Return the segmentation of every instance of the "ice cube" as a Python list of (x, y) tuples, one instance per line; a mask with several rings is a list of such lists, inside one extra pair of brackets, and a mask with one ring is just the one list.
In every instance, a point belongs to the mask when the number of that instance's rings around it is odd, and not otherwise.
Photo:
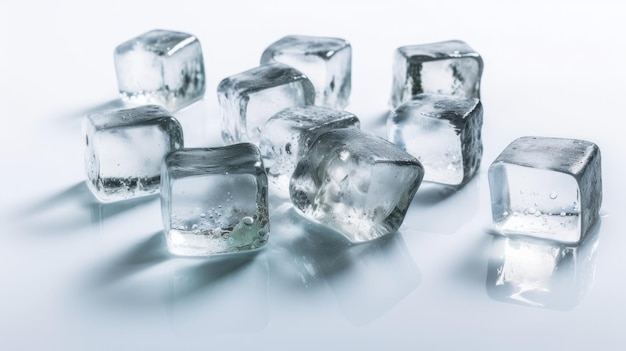
[(457, 40), (418, 45), (400, 47), (395, 51), (393, 65), (393, 81), (390, 105), (394, 108), (407, 101), (413, 96), (422, 93), (435, 93), (451, 95), (467, 98), (480, 98), (480, 83), (483, 67), (483, 62), (481, 56), (464, 42)]
[(148, 105), (130, 109), (117, 110), (93, 114), (86, 117), (83, 124), (83, 133), (86, 146), (84, 155), (89, 188), (101, 202), (112, 202), (156, 193), (159, 188), (161, 163), (164, 156), (169, 152), (183, 147), (183, 132), (180, 123), (160, 106)]
[(419, 94), (412, 99), (402, 104), (389, 115), (387, 123), (388, 139), (402, 149), (416, 157), (422, 164), (425, 170), (424, 181), (434, 182), (454, 186), (463, 185), (473, 177), (480, 165), (483, 149), (481, 135), (483, 116), (482, 106), (479, 100), (474, 98), (458, 98), (451, 96), (432, 94)]
[(154, 104), (160, 105), (171, 111), (175, 111), (202, 98), (205, 91), (205, 73), (201, 46), (197, 38), (190, 34), (164, 30), (152, 30), (121, 44), (116, 48), (114, 57), (120, 94), (125, 101), (135, 105)]
[(258, 147), (248, 143), (242, 143), (215, 148), (182, 149), (167, 155), (162, 166), (161, 191), (162, 214), (169, 250), (173, 255), (190, 256), (203, 256), (252, 250), (264, 246), (268, 240), (269, 228), (269, 219), (267, 201), (267, 179)]
[(350, 44), (345, 40), (336, 38), (294, 35), (289, 35), (278, 40), (265, 49), (261, 58), (261, 64), (280, 62), (291, 66), (307, 75), (313, 84), (316, 92), (315, 104), (339, 110), (347, 107), (351, 89), (351, 68), (352, 52)]
[(581, 140), (543, 137), (523, 137), (513, 141), (498, 157), (489, 168), (489, 180), (493, 221), (498, 231), (505, 235), (527, 235), (567, 243), (575, 243), (581, 240), (591, 226), (597, 221), (602, 200), (601, 160), (599, 148), (593, 143)]
[(326, 225), (341, 233), (352, 242), (361, 242), (371, 240), (396, 231), (400, 226), (413, 197), (421, 182), (424, 174), (423, 168), (417, 159), (385, 140), (367, 132), (354, 128), (345, 128), (326, 132), (319, 136), (298, 164), (290, 182), (290, 194), (293, 204), (310, 219)]
[(218, 84), (217, 93), (222, 116), (222, 137), (225, 143), (230, 144), (240, 142), (258, 143), (262, 126), (273, 115), (289, 107), (313, 105), (315, 97), (314, 87), (306, 76), (292, 67), (279, 63), (275, 63), (257, 67), (224, 79)]
[(359, 128), (360, 122), (354, 114), (344, 111), (340, 111), (318, 106), (307, 106), (290, 108), (282, 111), (270, 118), (263, 127), (260, 142), (260, 148), (270, 182), (270, 186), (276, 190), (276, 194), (282, 194), (288, 196), (289, 182), (298, 162), (303, 156), (318, 135), (327, 131), (340, 128), (351, 127)]
[(548, 241), (529, 238), (494, 236), (491, 251), (491, 257), (489, 261), (486, 286), (489, 297), (500, 301), (561, 310), (569, 310), (575, 307), (584, 297), (589, 290), (593, 279), (598, 238), (597, 231), (592, 229), (592, 233), (587, 236), (580, 245), (566, 245)]

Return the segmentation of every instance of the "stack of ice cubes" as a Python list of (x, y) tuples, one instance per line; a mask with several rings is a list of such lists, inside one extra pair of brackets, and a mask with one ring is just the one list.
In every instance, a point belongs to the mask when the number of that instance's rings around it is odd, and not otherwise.
[(462, 186), (474, 176), (480, 165), (483, 150), (481, 133), (483, 117), (483, 111), (480, 99), (480, 81), (483, 64), (481, 56), (462, 41), (443, 42), (401, 47), (396, 50), (394, 60), (392, 93), (390, 103), (394, 109), (389, 116), (387, 123), (388, 139), (417, 158), (423, 164), (425, 171), (424, 180), (456, 187)]

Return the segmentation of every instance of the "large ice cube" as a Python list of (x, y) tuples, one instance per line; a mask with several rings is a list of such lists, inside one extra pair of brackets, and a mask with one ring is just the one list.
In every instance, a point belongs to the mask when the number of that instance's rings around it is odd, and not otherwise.
[(264, 246), (268, 240), (269, 228), (269, 219), (267, 201), (267, 179), (260, 154), (256, 146), (246, 143), (216, 148), (183, 149), (171, 153), (166, 156), (162, 167), (161, 192), (162, 215), (166, 233), (168, 248), (172, 254), (186, 256), (202, 256), (251, 250)]
[(128, 102), (135, 105), (154, 104), (163, 106), (171, 111), (175, 111), (202, 98), (205, 91), (205, 78), (204, 65), (201, 46), (196, 37), (190, 34), (164, 30), (152, 30), (117, 46), (114, 56), (119, 89), (122, 98)]
[(464, 184), (471, 179), (479, 168), (483, 150), (481, 135), (483, 116), (482, 106), (479, 100), (474, 98), (456, 98), (452, 96), (429, 94), (420, 94), (401, 105), (389, 115), (387, 123), (388, 136), (389, 140), (417, 158), (422, 164), (425, 170), (424, 181), (435, 182), (448, 185), (456, 186)]
[(261, 56), (261, 64), (279, 62), (289, 65), (306, 74), (313, 84), (316, 91), (315, 105), (338, 109), (342, 109), (347, 106), (351, 90), (351, 68), (352, 52), (350, 44), (345, 40), (336, 38), (294, 35), (284, 37), (267, 47)]
[(83, 124), (83, 133), (86, 146), (84, 155), (88, 179), (87, 184), (97, 198), (103, 202), (111, 202), (155, 193), (159, 188), (161, 162), (164, 156), (169, 152), (183, 147), (183, 133), (181, 124), (164, 109), (158, 106), (149, 105), (135, 108), (92, 114), (86, 117)]
[(290, 108), (282, 111), (270, 118), (264, 126), (260, 141), (260, 148), (270, 181), (271, 187), (277, 190), (277, 193), (286, 193), (288, 197), (289, 182), (298, 162), (303, 156), (317, 136), (327, 131), (340, 128), (351, 127), (359, 128), (360, 122), (354, 114), (344, 111), (340, 111), (318, 106), (307, 106)]
[(290, 196), (295, 206), (309, 218), (326, 225), (345, 235), (351, 242), (361, 242), (374, 239), (396, 231), (400, 226), (413, 197), (423, 178), (424, 171), (419, 161), (393, 144), (372, 134), (352, 127), (327, 132), (320, 135), (297, 165), (290, 183)]
[(537, 137), (523, 137), (513, 141), (498, 157), (489, 168), (489, 180), (491, 195), (492, 218), (497, 230), (506, 235), (511, 234), (527, 235), (567, 243), (577, 243), (598, 219), (602, 198), (601, 161), (599, 148), (591, 142), (572, 139)]
[(483, 62), (481, 56), (464, 42), (457, 40), (418, 45), (400, 47), (395, 51), (393, 65), (393, 80), (390, 104), (393, 109), (406, 101), (410, 100), (412, 96), (422, 93), (435, 93), (451, 95), (468, 98), (480, 98), (480, 83), (483, 67)]
[(258, 143), (262, 126), (273, 115), (289, 107), (313, 105), (315, 97), (315, 89), (307, 77), (292, 67), (279, 63), (274, 63), (254, 68), (244, 72), (223, 79), (218, 85), (217, 93), (222, 116), (222, 138), (228, 144), (243, 142)]

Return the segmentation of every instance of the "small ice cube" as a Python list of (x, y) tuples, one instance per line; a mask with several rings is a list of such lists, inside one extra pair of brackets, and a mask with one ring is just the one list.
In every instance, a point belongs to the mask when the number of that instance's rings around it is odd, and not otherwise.
[(102, 202), (112, 202), (156, 193), (159, 188), (161, 163), (164, 156), (169, 152), (183, 147), (183, 132), (180, 123), (162, 107), (151, 105), (134, 108), (93, 114), (86, 117), (83, 124), (83, 131), (85, 146), (85, 162), (88, 179), (87, 184), (97, 198)]
[(351, 90), (351, 68), (352, 52), (350, 44), (345, 40), (336, 38), (294, 35), (284, 37), (267, 47), (261, 56), (261, 64), (280, 62), (291, 66), (307, 75), (315, 87), (316, 93), (315, 104), (335, 109), (342, 109), (347, 106)]
[(464, 42), (457, 40), (401, 47), (395, 50), (393, 65), (393, 80), (390, 104), (393, 109), (411, 99), (411, 97), (421, 93), (434, 93), (450, 95), (467, 98), (480, 98), (480, 83), (483, 67), (483, 62), (481, 56)]
[(257, 67), (224, 79), (218, 84), (217, 93), (222, 116), (222, 137), (225, 143), (230, 144), (240, 142), (258, 143), (263, 124), (275, 114), (289, 107), (313, 105), (315, 97), (314, 87), (306, 76), (292, 67), (279, 63), (275, 63)]
[(388, 139), (402, 149), (416, 157), (422, 164), (425, 170), (424, 180), (449, 185), (456, 186), (464, 184), (471, 179), (479, 168), (483, 150), (481, 135), (483, 116), (482, 106), (479, 100), (474, 98), (457, 98), (453, 96), (430, 94), (420, 94), (401, 105), (389, 115), (387, 123)]
[[(593, 143), (581, 140), (540, 137), (522, 137), (512, 142), (491, 165), (489, 171), (489, 181), (491, 196), (492, 217), (497, 230), (506, 235), (511, 234), (527, 235), (567, 243), (575, 243), (581, 240), (592, 225), (597, 221), (602, 200), (601, 160), (599, 148)], [(517, 216), (502, 216), (504, 212), (517, 213)]]
[(161, 187), (161, 203), (168, 248), (171, 254), (185, 256), (202, 256), (251, 250), (264, 246), (268, 240), (269, 228), (269, 219), (267, 199), (267, 179), (258, 147), (251, 144), (243, 143), (216, 148), (181, 149), (167, 155), (162, 166)]
[(114, 57), (120, 94), (125, 101), (135, 105), (156, 104), (164, 107), (173, 112), (202, 98), (205, 91), (205, 78), (204, 65), (201, 46), (196, 37), (190, 34), (164, 30), (152, 30), (128, 41), (116, 47)]
[(402, 223), (407, 210), (424, 176), (424, 170), (418, 160), (389, 142), (370, 133), (354, 128), (345, 128), (326, 132), (319, 136), (298, 164), (290, 182), (290, 195), (293, 203), (305, 216), (328, 226), (341, 233), (352, 242), (361, 242), (371, 240), (396, 231)]
[(263, 127), (260, 142), (260, 148), (270, 181), (271, 187), (276, 189), (278, 193), (285, 193), (288, 197), (289, 181), (298, 162), (304, 155), (317, 136), (327, 131), (340, 128), (351, 127), (359, 128), (360, 122), (354, 114), (344, 111), (340, 111), (318, 106), (307, 106), (290, 108), (282, 111), (270, 118)]

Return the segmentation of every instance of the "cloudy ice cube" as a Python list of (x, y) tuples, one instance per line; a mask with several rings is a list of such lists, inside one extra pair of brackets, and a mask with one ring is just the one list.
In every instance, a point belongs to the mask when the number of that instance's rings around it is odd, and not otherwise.
[(83, 123), (83, 131), (85, 146), (84, 155), (89, 188), (100, 202), (112, 202), (156, 193), (159, 188), (161, 163), (164, 156), (169, 152), (183, 147), (183, 133), (181, 124), (164, 109), (158, 106), (150, 105), (130, 109), (118, 110), (92, 114), (86, 117)]
[(313, 105), (315, 97), (314, 87), (306, 76), (292, 67), (279, 63), (274, 63), (257, 67), (241, 73), (223, 79), (218, 85), (217, 92), (222, 118), (222, 137), (225, 143), (230, 144), (240, 142), (258, 143), (262, 127), (267, 120), (275, 114), (289, 107)]
[(352, 52), (350, 44), (345, 40), (336, 38), (294, 35), (284, 37), (267, 47), (261, 56), (261, 64), (280, 62), (291, 66), (305, 74), (314, 85), (316, 93), (315, 104), (339, 110), (347, 107), (351, 89), (351, 68)]
[(216, 148), (181, 149), (167, 155), (162, 166), (161, 191), (162, 214), (167, 240), (168, 249), (173, 255), (190, 256), (202, 256), (251, 250), (264, 246), (268, 240), (269, 228), (269, 219), (267, 201), (267, 179), (260, 154), (256, 146), (246, 143)]
[(201, 46), (197, 38), (190, 34), (165, 30), (153, 30), (120, 44), (116, 49), (114, 57), (119, 90), (123, 100), (135, 105), (156, 104), (164, 107), (171, 111), (175, 111), (202, 98), (205, 91), (205, 77), (203, 57)]
[(282, 111), (270, 118), (264, 126), (260, 141), (260, 148), (271, 186), (279, 193), (286, 193), (288, 197), (289, 182), (298, 162), (304, 155), (318, 135), (330, 130), (349, 127), (359, 128), (360, 122), (354, 114), (344, 111), (340, 111), (318, 106), (308, 106), (290, 108)]
[(345, 128), (326, 132), (320, 135), (297, 165), (290, 183), (290, 195), (293, 203), (306, 217), (326, 225), (341, 233), (352, 242), (361, 242), (371, 240), (396, 231), (400, 227), (410, 203), (422, 180), (424, 171), (418, 160), (389, 142), (372, 134), (353, 128)]
[(525, 235), (567, 243), (575, 243), (581, 240), (591, 226), (598, 220), (602, 197), (601, 163), (600, 150), (595, 144), (582, 140), (540, 137), (524, 137), (514, 140), (498, 157), (489, 168), (489, 182), (491, 197), (492, 218), (497, 230), (505, 235)]
[(390, 105), (394, 108), (411, 99), (411, 97), (421, 93), (434, 93), (450, 95), (467, 98), (480, 98), (480, 83), (483, 67), (483, 62), (481, 56), (464, 42), (457, 40), (401, 47), (395, 50), (393, 62), (393, 79)]
[(474, 98), (457, 98), (453, 96), (430, 94), (420, 94), (401, 105), (390, 114), (387, 121), (388, 139), (402, 149), (416, 157), (422, 164), (425, 170), (424, 181), (434, 182), (454, 186), (462, 185), (471, 179), (477, 171), (481, 163), (483, 149), (481, 137), (481, 132), (483, 117), (483, 110), (480, 101)]

